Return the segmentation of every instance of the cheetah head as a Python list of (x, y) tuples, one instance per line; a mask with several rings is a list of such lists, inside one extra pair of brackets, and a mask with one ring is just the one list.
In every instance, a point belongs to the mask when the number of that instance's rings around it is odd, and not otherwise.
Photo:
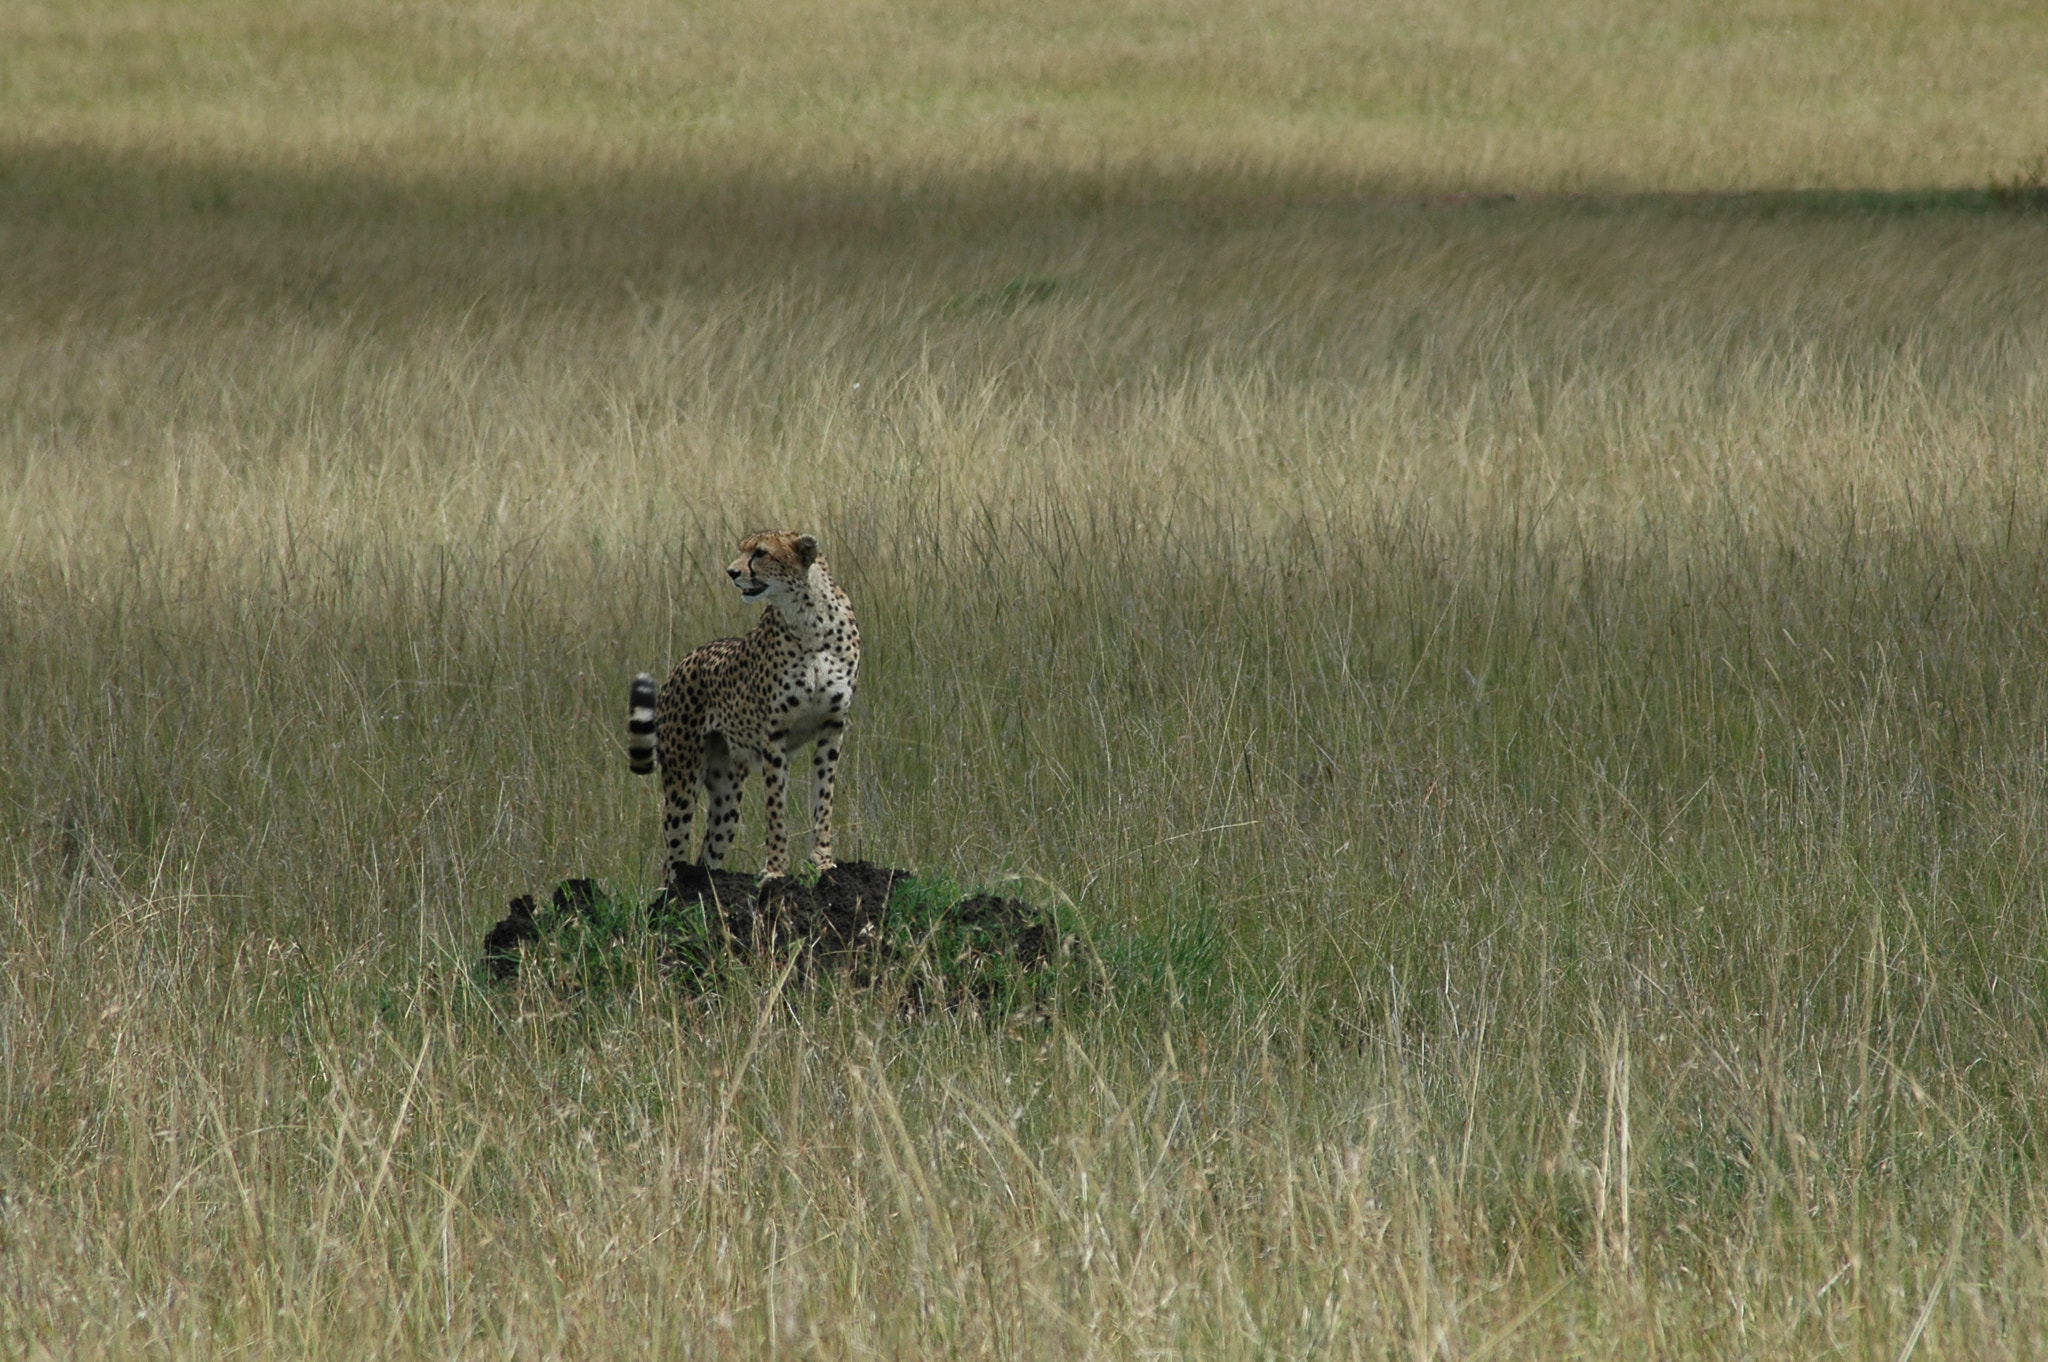
[(818, 543), (814, 536), (788, 531), (755, 533), (740, 542), (740, 555), (726, 570), (743, 598), (751, 602), (767, 602), (789, 594), (805, 585), (811, 566), (818, 561)]

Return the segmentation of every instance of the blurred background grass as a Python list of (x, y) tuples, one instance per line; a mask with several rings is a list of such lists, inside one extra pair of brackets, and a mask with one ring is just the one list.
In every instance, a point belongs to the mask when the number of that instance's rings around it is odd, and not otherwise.
[[(2044, 1346), (2041, 1248), (2044, 439), (2043, 219), (1985, 194), (2048, 147), (2043, 19), (2030, 7), (1612, 5), (918, 10), (703, 7), (14, 6), (0, 20), (0, 959), (0, 1336), (24, 1354), (306, 1352), (371, 1337), (388, 1353), (853, 1352), (2032, 1356)], [(465, 970), (506, 898), (576, 872), (652, 888), (656, 796), (623, 770), (623, 679), (748, 622), (715, 573), (742, 531), (811, 528), (858, 604), (869, 655), (840, 794), (843, 851), (1068, 902), (1116, 983), (1039, 1027), (963, 1017), (904, 1022), (860, 997), (778, 991), (772, 973), (694, 1003), (657, 988), (607, 1004), (473, 991)]]

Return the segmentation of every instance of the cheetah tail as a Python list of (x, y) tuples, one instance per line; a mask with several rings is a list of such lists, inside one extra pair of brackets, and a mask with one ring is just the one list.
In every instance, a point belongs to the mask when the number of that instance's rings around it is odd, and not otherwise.
[(631, 770), (636, 774), (645, 775), (654, 771), (656, 746), (656, 686), (652, 676), (643, 672), (634, 677), (629, 690), (628, 753)]

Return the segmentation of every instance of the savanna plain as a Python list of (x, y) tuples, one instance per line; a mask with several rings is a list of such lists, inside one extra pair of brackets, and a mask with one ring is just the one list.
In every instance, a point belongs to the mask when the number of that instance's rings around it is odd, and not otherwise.
[[(2032, 4), (1000, 4), (24, 3), (0, 22), (0, 1355), (50, 1356), (2042, 1357), (2048, 1346), (2048, 213), (2048, 15)], [(644, 896), (660, 877), (656, 793), (625, 770), (624, 682), (749, 619), (718, 571), (746, 530), (809, 529), (859, 607), (867, 657), (839, 783), (839, 851), (1026, 898), (1060, 916), (1069, 960), (1042, 1006), (906, 1010), (899, 995), (761, 964), (682, 988), (649, 949), (606, 990), (487, 983), (477, 950), (508, 898), (580, 874)], [(759, 864), (758, 784), (736, 860)]]

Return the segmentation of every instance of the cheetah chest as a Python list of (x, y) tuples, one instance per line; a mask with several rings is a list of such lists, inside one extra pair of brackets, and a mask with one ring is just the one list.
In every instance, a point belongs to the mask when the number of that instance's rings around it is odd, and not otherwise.
[(829, 652), (805, 655), (783, 671), (774, 705), (786, 734), (786, 745), (792, 749), (813, 741), (828, 721), (843, 718), (852, 699), (855, 687), (855, 668), (851, 660)]

